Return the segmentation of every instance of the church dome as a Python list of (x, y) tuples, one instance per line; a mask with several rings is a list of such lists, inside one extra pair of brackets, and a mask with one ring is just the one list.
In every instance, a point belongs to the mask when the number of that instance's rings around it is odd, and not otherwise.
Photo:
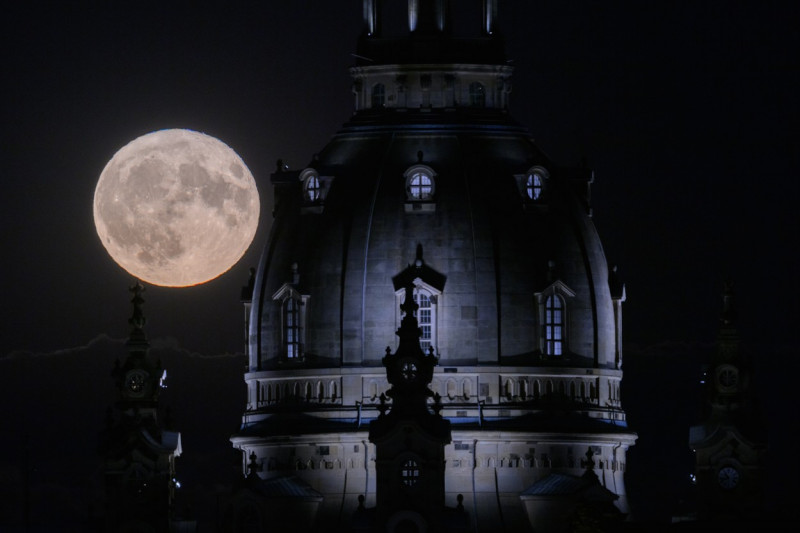
[[(560, 166), (538, 148), (528, 130), (513, 119), (508, 110), (512, 71), (502, 56), (503, 43), (494, 30), (495, 1), (484, 0), (483, 28), (475, 38), (455, 38), (449, 31), (442, 1), (409, 2), (409, 34), (391, 38), (381, 35), (374, 0), (364, 0), (365, 26), (352, 72), (355, 113), (303, 169), (290, 171), (281, 161), (271, 178), (275, 196), (273, 227), (245, 299), (248, 321), (248, 403), (241, 428), (231, 441), (249, 457), (261, 460), (262, 477), (291, 470), (335, 502), (374, 490), (373, 450), (364, 430), (385, 406), (388, 383), (381, 359), (397, 348), (405, 288), (412, 285), (422, 349), (439, 360), (430, 385), (452, 426), (454, 443), (447, 446), (447, 485), (452, 492), (464, 482), (464, 465), (476, 465), (469, 501), (495, 492), (492, 502), (514, 496), (552, 471), (577, 476), (596, 463), (579, 459), (587, 453), (609, 472), (603, 483), (625, 501), (623, 473), (626, 449), (636, 441), (625, 422), (619, 392), (622, 377), (621, 322), (625, 288), (609, 270), (591, 215), (590, 188), (594, 175), (589, 168)], [(499, 466), (514, 466), (512, 489), (500, 489), (489, 473)]]
[[(590, 191), (592, 172), (586, 168), (565, 168), (551, 161), (535, 144), (528, 130), (516, 123), (507, 112), (512, 73), (501, 57), (502, 41), (489, 30), (472, 39), (455, 39), (440, 27), (445, 22), (422, 12), (413, 17), (418, 27), (405, 38), (382, 38), (369, 23), (359, 42), (359, 64), (351, 69), (356, 113), (302, 171), (287, 171), (281, 164), (272, 178), (275, 194), (274, 225), (257, 272), (252, 307), (249, 348), (252, 369), (291, 363), (319, 367), (378, 366), (385, 347), (396, 343), (395, 331), (400, 321), (398, 276), (412, 276), (430, 304), (430, 330), (423, 341), (432, 347), (441, 364), (509, 364), (614, 368), (619, 366), (609, 274), (602, 247), (591, 220)], [(295, 307), (296, 323), (288, 325), (282, 303)], [(558, 322), (547, 322), (548, 306), (561, 317)], [(467, 58), (492, 60), (493, 64), (466, 63)]]
[[(615, 368), (613, 311), (605, 256), (590, 217), (589, 193), (592, 171), (558, 167), (539, 150), (528, 132), (511, 120), (504, 110), (430, 107), (359, 111), (302, 172), (279, 171), (273, 175), (276, 203), (274, 227), (257, 273), (253, 305), (251, 346), (252, 366), (270, 367), (296, 357), (316, 366), (379, 365), (385, 346), (394, 344), (399, 323), (398, 276), (413, 276), (436, 303), (431, 345), (443, 364), (495, 364), (564, 365)], [(287, 295), (277, 293), (285, 285), (303, 296), (303, 325), (297, 354), (287, 353), (279, 302)], [(559, 353), (548, 352), (540, 300), (553, 293), (564, 307), (563, 340)]]

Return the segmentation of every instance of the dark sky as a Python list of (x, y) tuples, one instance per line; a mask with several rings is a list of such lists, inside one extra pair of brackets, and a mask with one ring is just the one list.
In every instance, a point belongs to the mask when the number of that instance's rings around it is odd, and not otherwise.
[[(243, 407), (242, 312), (238, 294), (268, 235), (271, 207), (269, 177), (278, 158), (302, 169), (353, 111), (348, 72), (361, 24), (359, 0), (243, 3), (238, 7), (203, 1), (184, 6), (114, 1), (101, 8), (16, 4), (0, 16), (4, 95), (0, 103), (3, 238), (0, 373), (7, 383), (0, 393), (0, 487), (16, 521), (26, 472), (34, 493), (33, 510), (41, 516), (53, 500), (62, 516), (82, 516), (89, 512), (76, 483), (88, 494), (100, 471), (87, 470), (105, 408), (114, 399), (108, 374), (127, 334), (129, 276), (110, 259), (96, 235), (92, 217), (93, 189), (104, 165), (119, 148), (141, 134), (178, 126), (212, 134), (236, 150), (256, 177), (262, 197), (262, 221), (254, 245), (239, 264), (218, 280), (190, 289), (147, 288), (148, 333), (173, 378), (168, 394), (187, 451), (178, 468), (224, 463), (231, 457), (226, 442)], [(798, 96), (800, 92), (800, 14), (791, 2), (581, 2), (500, 0), (500, 19), (515, 73), (511, 110), (552, 158), (563, 164), (578, 164), (584, 157), (595, 171), (594, 216), (608, 256), (627, 284), (624, 333), (627, 346), (625, 406), (640, 439), (629, 460), (631, 500), (641, 502), (642, 515), (663, 517), (679, 496), (687, 463), (686, 432), (697, 403), (694, 375), (715, 338), (723, 279), (730, 277), (736, 282), (742, 336), (755, 358), (765, 418), (771, 426), (773, 451), (794, 464), (782, 424), (798, 419), (791, 375), (797, 375), (795, 329), (798, 322)], [(215, 484), (217, 478), (187, 475), (198, 492)], [(780, 508), (793, 496), (777, 490), (770, 498)], [(455, 22), (477, 23), (477, 18), (459, 15)], [(776, 468), (772, 480), (791, 474)]]

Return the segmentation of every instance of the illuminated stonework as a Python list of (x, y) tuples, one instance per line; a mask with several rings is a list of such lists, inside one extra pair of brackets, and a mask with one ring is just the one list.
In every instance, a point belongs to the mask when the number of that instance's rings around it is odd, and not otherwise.
[[(387, 349), (396, 350), (401, 288), (410, 282), (416, 294), (428, 297), (430, 314), (417, 318), (431, 329), (425, 345), (439, 360), (429, 389), (441, 396), (442, 415), (452, 423), (452, 442), (445, 447), (445, 505), (454, 507), (460, 494), (475, 531), (492, 531), (501, 513), (509, 530), (524, 526), (539, 504), (522, 498), (526, 490), (552, 474), (579, 476), (592, 469), (604, 488), (614, 492), (618, 509), (628, 512), (624, 478), (627, 450), (637, 438), (627, 427), (620, 397), (623, 287), (609, 269), (592, 220), (589, 190), (594, 174), (586, 168), (563, 168), (547, 158), (526, 130), (507, 114), (511, 69), (505, 62), (502, 42), (493, 31), (495, 2), (486, 0), (481, 35), (472, 39), (455, 39), (425, 14), (436, 13), (440, 2), (409, 2), (416, 27), (406, 38), (383, 38), (372, 0), (365, 0), (366, 30), (359, 42), (358, 63), (352, 70), (356, 112), (302, 173), (281, 169), (272, 176), (276, 208), (272, 234), (257, 271), (248, 310), (248, 400), (241, 427), (231, 440), (247, 460), (255, 453), (261, 479), (295, 476), (323, 496), (316, 520), (345, 527), (365, 494), (367, 507), (375, 506), (375, 450), (366, 437), (369, 425), (385, 406), (388, 383), (381, 362)], [(303, 296), (302, 358), (288, 358), (281, 303), (273, 297), (280, 290)], [(322, 206), (308, 210), (308, 176), (331, 176)], [(430, 184), (412, 173), (414, 168), (429, 171)]]

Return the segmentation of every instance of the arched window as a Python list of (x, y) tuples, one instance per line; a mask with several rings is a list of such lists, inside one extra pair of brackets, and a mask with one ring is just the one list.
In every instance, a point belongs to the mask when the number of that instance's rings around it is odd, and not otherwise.
[(310, 402), (312, 398), (312, 386), (310, 382), (305, 383), (305, 401)]
[(545, 354), (552, 356), (559, 356), (563, 354), (564, 322), (563, 302), (560, 296), (556, 295), (550, 295), (546, 298), (545, 305)]
[(540, 199), (543, 193), (544, 181), (542, 174), (538, 172), (533, 172), (527, 175), (525, 190), (527, 196), (529, 200), (533, 200), (535, 201)]
[[(403, 175), (406, 194), (406, 212), (425, 213), (435, 211), (435, 204), (433, 201), (436, 194), (436, 173), (432, 168), (427, 165), (421, 164), (416, 164), (407, 168)], [(417, 157), (422, 157), (419, 153)]]
[(474, 82), (469, 85), (469, 103), (470, 107), (476, 107), (481, 108), (485, 107), (486, 101), (485, 89), (482, 83)]
[(418, 171), (413, 173), (408, 180), (408, 192), (411, 198), (417, 200), (422, 200), (431, 199), (433, 192), (433, 180), (430, 175), (423, 171)]
[(379, 109), (385, 107), (385, 88), (384, 84), (378, 83), (373, 86), (371, 96), (371, 107), (374, 109)]
[(324, 390), (324, 385), (322, 382), (318, 382), (317, 385), (318, 400), (319, 402), (323, 402), (325, 397)]
[(301, 356), (301, 332), (299, 312), (299, 302), (293, 298), (287, 298), (283, 303), (283, 328), (286, 357), (290, 359), (296, 358)]
[(315, 174), (310, 174), (305, 180), (303, 184), (304, 198), (309, 202), (317, 202), (320, 198), (320, 182), (319, 177)]
[(416, 313), (421, 335), (420, 336), (420, 345), (424, 352), (427, 352), (429, 348), (432, 344), (434, 319), (433, 315), (434, 311), (431, 302), (430, 293), (421, 289), (414, 289), (414, 299), (418, 306)]

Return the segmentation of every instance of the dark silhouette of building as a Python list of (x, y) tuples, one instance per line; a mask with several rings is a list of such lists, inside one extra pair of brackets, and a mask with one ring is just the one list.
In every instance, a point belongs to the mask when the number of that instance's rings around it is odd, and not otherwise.
[(173, 504), (176, 486), (175, 473), (175, 458), (181, 454), (180, 433), (168, 429), (170, 423), (159, 420), (159, 393), (167, 372), (148, 358), (149, 345), (144, 330), (146, 321), (142, 308), (144, 287), (138, 282), (130, 289), (133, 294), (133, 312), (129, 321), (131, 329), (127, 344), (129, 353), (123, 362), (116, 360), (112, 375), (119, 393), (119, 399), (113, 409), (109, 408), (107, 424), (101, 435), (100, 452), (105, 461), (105, 482), (106, 502), (104, 524), (104, 531), (124, 533), (158, 533), (174, 531), (177, 524), (172, 524)]
[(737, 328), (737, 317), (732, 284), (726, 282), (716, 350), (704, 375), (706, 400), (703, 422), (690, 428), (689, 445), (695, 453), (696, 463), (697, 518), (702, 521), (736, 521), (764, 519), (764, 477), (767, 435), (757, 411), (752, 365), (745, 351), (741, 350)]
[[(420, 329), (416, 317), (419, 306), (413, 299), (414, 286), (412, 280), (408, 280), (403, 306), (404, 316), (397, 334), (400, 339), (398, 349), (393, 354), (388, 346), (383, 361), (390, 388), (381, 400), (380, 415), (370, 422), (369, 439), (375, 448), (376, 492), (376, 508), (367, 510), (360, 506), (354, 517), (354, 531), (466, 531), (470, 524), (459, 497), (457, 508), (449, 509), (445, 506), (445, 446), (451, 442), (450, 422), (441, 416), (441, 397), (429, 389), (437, 362), (431, 347), (426, 355), (420, 346)], [(386, 401), (386, 396), (392, 400), (390, 411)], [(433, 405), (428, 404), (432, 397)]]

